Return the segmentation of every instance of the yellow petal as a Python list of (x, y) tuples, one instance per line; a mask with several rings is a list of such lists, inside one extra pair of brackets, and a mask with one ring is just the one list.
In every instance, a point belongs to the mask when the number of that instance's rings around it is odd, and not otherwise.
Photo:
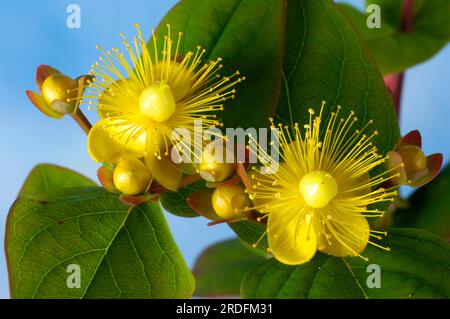
[[(123, 104), (116, 96), (124, 96), (130, 98), (136, 95), (132, 88), (130, 79), (119, 79), (106, 88), (99, 96), (98, 105), (98, 113), (101, 119), (105, 119), (109, 116), (107, 116), (108, 111), (104, 109), (112, 106), (116, 109), (129, 108), (133, 106), (131, 105)], [(137, 100), (135, 107), (137, 107)]]
[(352, 215), (349, 213), (344, 212), (340, 213), (337, 212), (323, 217), (326, 218), (325, 232), (331, 235), (327, 241), (324, 237), (321, 237), (319, 247), (320, 251), (337, 257), (356, 256), (360, 254), (366, 247), (369, 239), (370, 228), (366, 218), (361, 215)]
[(317, 248), (317, 240), (315, 230), (309, 218), (305, 218), (305, 214), (300, 214), (296, 212), (279, 210), (275, 213), (270, 213), (268, 219), (268, 235), (269, 245), (276, 259), (284, 264), (293, 265), (298, 265), (307, 262), (315, 255)]
[(182, 179), (182, 173), (180, 169), (171, 161), (170, 156), (163, 156), (160, 160), (152, 153), (148, 152), (146, 158), (145, 156), (145, 161), (151, 172), (154, 178), (160, 184), (165, 188), (169, 190), (174, 191), (178, 190), (180, 184)]
[(126, 158), (138, 158), (143, 157), (143, 152), (139, 150), (127, 148), (123, 143), (119, 143), (116, 139), (112, 137), (108, 124), (108, 120), (101, 120), (95, 125), (94, 125), (89, 134), (88, 139), (88, 150), (90, 155), (95, 161), (99, 162), (116, 164), (120, 160)]

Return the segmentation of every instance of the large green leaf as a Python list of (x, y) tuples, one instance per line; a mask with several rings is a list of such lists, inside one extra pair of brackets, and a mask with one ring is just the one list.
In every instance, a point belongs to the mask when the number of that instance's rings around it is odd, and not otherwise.
[(47, 193), (64, 188), (97, 186), (94, 182), (83, 176), (73, 171), (66, 168), (51, 164), (39, 164), (31, 171), (20, 192), (20, 197), (32, 198), (37, 199)]
[(424, 229), (446, 238), (450, 240), (450, 198), (449, 194), (450, 190), (450, 165), (447, 165), (432, 182), (420, 188), (413, 193), (409, 199), (409, 207), (405, 209), (400, 209), (395, 212), (394, 217), (394, 227), (414, 227)]
[(374, 56), (380, 68), (384, 74), (396, 73), (402, 71), (407, 68), (430, 59), (432, 57), (450, 41), (450, 3), (448, 0), (417, 0), (413, 1), (413, 19), (412, 30), (407, 33), (400, 32), (402, 5), (403, 7), (403, 0), (373, 0), (367, 1), (368, 5), (374, 3), (379, 5), (381, 9), (381, 28), (368, 29), (366, 22), (367, 16), (363, 13), (348, 5), (341, 5), (342, 9), (367, 41), (368, 45)]
[(251, 248), (245, 245), (238, 239), (232, 239), (212, 245), (203, 252), (196, 261), (193, 271), (197, 282), (197, 288), (195, 294), (199, 296), (238, 296), (240, 293), (240, 288), (242, 280), (249, 269), (261, 263), (266, 259), (266, 255), (260, 251)]
[(281, 76), (281, 68), (283, 53), (285, 4), (285, 0), (207, 0), (181, 0), (163, 19), (156, 31), (160, 45), (167, 30), (166, 25), (170, 24), (173, 35), (183, 31), (183, 38), (180, 44), (180, 54), (196, 50), (197, 46), (201, 46), (207, 50), (204, 60), (215, 59), (222, 56), (224, 66), (220, 73), (227, 76), (238, 70), (248, 79), (237, 88), (236, 99), (226, 103), (224, 112), (219, 113), (226, 127), (267, 127), (268, 117), (273, 115), (278, 99)]
[(378, 68), (360, 39), (347, 20), (331, 0), (288, 0), (285, 58), (283, 72), (282, 94), (277, 112), (282, 121), (306, 124), (308, 117), (307, 109), (313, 107), (317, 110), (320, 106), (322, 100), (326, 101), (328, 106), (325, 111), (325, 119), (334, 105), (341, 105), (345, 114), (353, 110), (359, 119), (359, 125), (363, 125), (370, 120), (375, 120), (371, 128), (380, 132), (375, 142), (381, 152), (385, 152), (391, 149), (398, 139), (399, 135), (399, 130), (391, 99)]
[[(389, 252), (370, 246), (362, 253), (369, 258), (369, 263), (358, 257), (344, 259), (321, 254), (316, 255), (311, 262), (297, 266), (288, 266), (271, 259), (250, 270), (244, 279), (242, 286), (242, 293), (244, 298), (450, 298), (450, 245), (439, 237), (421, 230), (411, 229), (393, 229), (382, 244), (391, 248)], [(381, 288), (368, 288), (367, 281), (371, 282), (374, 271), (368, 270), (368, 265), (379, 265), (381, 272)]]
[[(193, 293), (195, 284), (193, 277), (186, 265), (171, 235), (158, 203), (151, 203), (133, 207), (126, 206), (119, 201), (117, 197), (97, 187), (82, 187), (57, 190), (57, 181), (48, 184), (48, 192), (39, 194), (38, 198), (28, 195), (33, 194), (32, 185), (37, 185), (43, 169), (35, 169), (25, 184), (25, 196), (20, 195), (12, 207), (7, 220), (5, 245), (10, 283), (11, 297), (16, 298), (187, 298)], [(46, 176), (59, 176), (61, 180), (71, 179), (75, 182), (69, 186), (82, 186), (88, 182), (79, 177), (76, 183), (76, 173), (64, 169), (45, 166)], [(66, 272), (68, 265), (79, 265), (81, 272), (81, 288), (68, 288), (66, 282), (70, 273)]]

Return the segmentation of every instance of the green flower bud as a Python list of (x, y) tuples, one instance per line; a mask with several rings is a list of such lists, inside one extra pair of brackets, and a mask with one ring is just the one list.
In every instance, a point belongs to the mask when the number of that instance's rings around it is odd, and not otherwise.
[(152, 178), (150, 171), (145, 164), (141, 161), (137, 159), (129, 159), (120, 161), (114, 169), (113, 176), (114, 185), (118, 190), (127, 195), (138, 195), (144, 193), (148, 188), (151, 182)]

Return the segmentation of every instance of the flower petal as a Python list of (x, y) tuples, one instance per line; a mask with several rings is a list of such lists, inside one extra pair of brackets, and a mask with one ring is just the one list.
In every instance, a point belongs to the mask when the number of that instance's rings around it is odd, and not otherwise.
[(156, 181), (164, 187), (169, 190), (174, 191), (178, 190), (180, 184), (182, 179), (182, 173), (172, 161), (171, 162), (170, 156), (164, 156), (160, 159), (153, 154), (149, 152), (145, 158), (146, 165), (148, 166), (152, 174)]
[(36, 72), (36, 84), (39, 90), (41, 90), (42, 85), (46, 78), (49, 76), (56, 74), (61, 74), (61, 72), (54, 68), (50, 66), (46, 65), (39, 65)]
[[(312, 224), (308, 223), (304, 218), (304, 214), (293, 213), (285, 210), (281, 210), (274, 213), (270, 213), (268, 219), (268, 236), (269, 246), (276, 259), (285, 264), (292, 265), (298, 265), (307, 262), (315, 255), (317, 248), (317, 239), (315, 230)], [(297, 227), (299, 222), (301, 224)]]
[(408, 133), (401, 138), (397, 146), (396, 145), (396, 149), (403, 145), (412, 145), (421, 148), (422, 142), (421, 134), (420, 134), (419, 130), (413, 130)]
[(352, 256), (356, 256), (364, 250), (369, 240), (370, 228), (366, 218), (363, 216), (355, 213), (347, 212), (337, 213), (335, 212), (323, 217), (325, 222), (324, 229), (326, 233), (330, 235), (328, 239), (326, 239), (323, 233), (319, 241), (319, 250), (330, 255), (339, 257)]
[(75, 109), (75, 105), (59, 100), (55, 100), (51, 103), (50, 107), (51, 109), (59, 114), (63, 115), (70, 114), (74, 113)]
[(63, 115), (58, 113), (50, 108), (45, 101), (41, 95), (33, 91), (28, 90), (27, 89), (26, 94), (35, 107), (37, 108), (43, 113), (51, 118), (60, 119), (64, 116)]
[(423, 186), (429, 182), (434, 179), (434, 178), (438, 173), (442, 165), (443, 160), (443, 156), (440, 152), (435, 154), (429, 155), (427, 158), (427, 174), (416, 179), (412, 178), (411, 184), (410, 182), (409, 184), (410, 186), (415, 187)]
[(112, 137), (107, 125), (109, 120), (101, 120), (95, 125), (94, 125), (89, 134), (88, 139), (88, 150), (91, 157), (97, 162), (110, 163), (114, 164), (124, 158), (138, 158), (143, 157), (143, 152), (125, 147), (122, 143), (119, 143), (116, 139)]
[[(110, 85), (99, 95), (98, 104), (98, 113), (100, 118), (103, 119), (107, 118), (107, 111), (105, 111), (105, 106), (109, 106), (109, 107), (113, 106), (116, 108), (123, 108), (125, 105), (120, 104), (115, 96), (120, 95), (134, 96), (134, 91), (131, 85), (131, 81), (128, 79), (119, 79)], [(88, 79), (92, 81), (92, 78)]]
[(390, 176), (393, 176), (397, 174), (397, 176), (391, 178), (389, 183), (393, 185), (399, 185), (406, 184), (407, 182), (407, 174), (404, 166), (402, 166), (403, 161), (400, 155), (395, 151), (389, 151), (387, 154), (387, 159), (385, 163), (386, 169), (391, 170)]
[(104, 189), (112, 193), (120, 193), (120, 192), (115, 186), (113, 180), (113, 168), (112, 168), (108, 166), (101, 166), (97, 171), (97, 175), (100, 182)]

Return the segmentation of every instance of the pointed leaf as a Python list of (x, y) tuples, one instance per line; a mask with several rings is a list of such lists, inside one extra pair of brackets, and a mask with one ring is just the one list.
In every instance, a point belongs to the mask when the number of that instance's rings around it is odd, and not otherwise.
[(167, 31), (167, 23), (171, 26), (172, 34), (184, 33), (179, 49), (180, 54), (184, 54), (190, 51), (196, 52), (197, 45), (207, 50), (203, 58), (204, 62), (221, 57), (224, 67), (220, 71), (220, 75), (230, 75), (238, 71), (248, 79), (237, 87), (236, 99), (225, 103), (225, 111), (217, 114), (223, 121), (226, 127), (267, 127), (267, 118), (274, 113), (279, 92), (281, 76), (280, 71), (284, 38), (284, 30), (285, 0), (210, 0), (206, 1), (192, 0), (182, 0), (166, 15), (159, 25), (156, 31), (157, 39), (161, 48)]
[[(73, 188), (49, 193), (44, 200), (36, 200), (22, 197), (17, 200), (9, 213), (6, 232), (6, 252), (12, 298), (185, 298), (190, 296), (194, 289), (194, 280), (174, 242), (158, 203), (149, 203), (133, 207), (126, 206), (119, 201), (116, 196), (98, 188)], [(79, 265), (81, 285), (77, 290), (67, 285), (71, 271), (68, 271), (70, 265)]]
[(34, 167), (25, 181), (20, 192), (19, 197), (34, 199), (40, 199), (45, 198), (46, 194), (56, 191), (61, 188), (84, 187), (90, 187), (97, 186), (96, 183), (76, 172), (66, 168), (51, 164), (40, 164)]
[(333, 2), (329, 0), (310, 1), (306, 0), (288, 0), (286, 49), (283, 70), (283, 79), (281, 100), (277, 112), (281, 119), (288, 123), (297, 122), (302, 125), (306, 123), (309, 108), (314, 107), (317, 111), (323, 100), (327, 102), (324, 113), (326, 119), (333, 106), (342, 105), (342, 115), (347, 116), (352, 109), (359, 119), (358, 125), (364, 125), (371, 119), (375, 122), (369, 129), (381, 132), (374, 141), (379, 150), (383, 154), (392, 149), (399, 138), (399, 129), (392, 102), (377, 66), (366, 49), (363, 43), (350, 24)]
[(430, 59), (446, 45), (450, 40), (450, 26), (448, 17), (450, 14), (450, 2), (446, 0), (428, 0), (412, 1), (413, 5), (412, 14), (412, 25), (408, 33), (401, 30), (401, 20), (403, 4), (404, 0), (369, 0), (366, 5), (375, 4), (380, 5), (381, 21), (381, 28), (375, 28), (369, 29), (366, 22), (367, 16), (349, 5), (340, 5), (341, 8), (359, 31), (366, 41), (379, 66), (383, 74), (390, 74), (400, 72), (407, 68)]

